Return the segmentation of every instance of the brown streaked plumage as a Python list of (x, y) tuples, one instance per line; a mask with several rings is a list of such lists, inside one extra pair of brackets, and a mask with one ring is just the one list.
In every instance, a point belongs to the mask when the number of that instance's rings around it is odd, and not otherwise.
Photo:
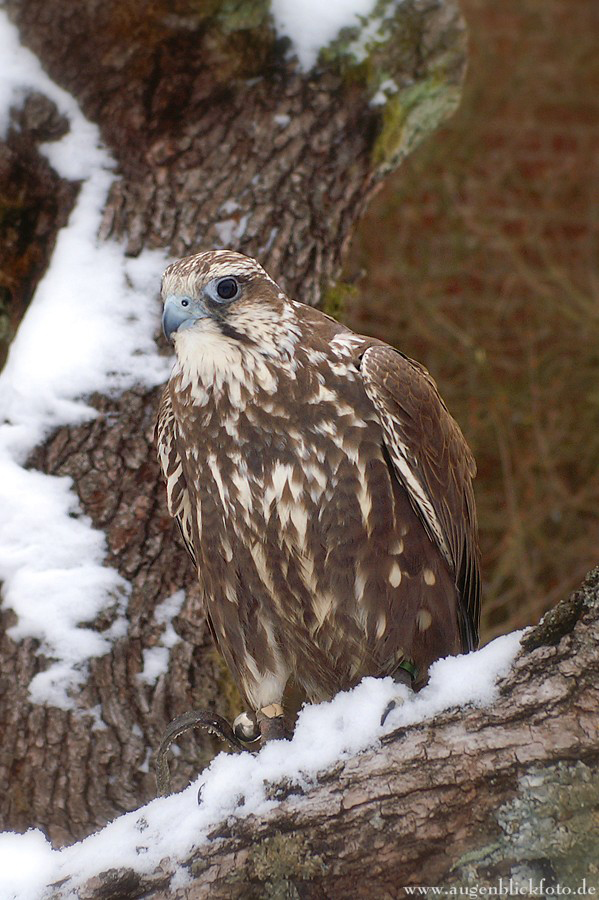
[(289, 300), (256, 261), (230, 251), (215, 251), (191, 256), (168, 267), (163, 278), (165, 332), (173, 340), (178, 360), (161, 402), (156, 429), (158, 454), (166, 482), (169, 511), (178, 521), (186, 545), (196, 565), (206, 612), (217, 644), (252, 709), (276, 716), (288, 681), (294, 681), (312, 702), (327, 699), (368, 675), (396, 674), (403, 662), (416, 668), (415, 687), (425, 682), (430, 664), (440, 657), (473, 649), (477, 645), (480, 601), (479, 560), (473, 491), (474, 461), (457, 424), (449, 414), (427, 370), (381, 341), (358, 335), (313, 308)]

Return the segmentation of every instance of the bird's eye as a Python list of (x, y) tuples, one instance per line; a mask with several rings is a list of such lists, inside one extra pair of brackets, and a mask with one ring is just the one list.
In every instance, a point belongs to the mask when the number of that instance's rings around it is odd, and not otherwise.
[(216, 290), (218, 297), (224, 300), (232, 300), (237, 294), (239, 290), (237, 281), (234, 278), (228, 277), (220, 280), (216, 286)]
[(181, 306), (186, 308), (187, 307), (189, 306), (190, 302), (189, 300), (184, 298), (184, 299), (181, 300)]

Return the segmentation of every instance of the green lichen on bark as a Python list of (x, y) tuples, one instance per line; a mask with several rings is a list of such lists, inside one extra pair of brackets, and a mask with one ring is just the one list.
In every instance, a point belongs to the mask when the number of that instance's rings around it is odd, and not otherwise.
[(270, 0), (220, 0), (215, 6), (216, 19), (222, 24), (223, 30), (230, 32), (259, 28), (266, 25), (270, 14)]
[[(382, 175), (396, 167), (415, 146), (453, 112), (458, 103), (465, 64), (465, 31), (457, 0), (378, 0), (370, 15), (359, 17), (356, 25), (342, 29), (334, 40), (321, 49), (314, 72), (297, 73), (311, 82), (327, 71), (339, 75), (350, 92), (362, 92), (365, 114), (360, 127), (373, 134), (372, 159), (375, 170)], [(291, 38), (276, 31), (270, 0), (180, 0), (174, 3), (157, 0), (142, 18), (137, 3), (126, 0), (111, 12), (114, 41), (126, 47), (131, 32), (143, 34), (147, 52), (138, 56), (138, 76), (145, 79), (151, 78), (155, 59), (153, 53), (170, 41), (180, 42), (180, 53), (186, 54), (189, 47), (200, 41), (202, 64), (216, 83), (230, 85), (233, 81), (267, 77), (295, 67)]]
[[(206, 30), (204, 46), (210, 57), (212, 70), (216, 65), (227, 77), (219, 77), (218, 81), (225, 81), (231, 78), (246, 78), (260, 76), (272, 58), (276, 37), (270, 14), (270, 0), (219, 0), (211, 4), (211, 15), (206, 17), (205, 26)], [(196, 4), (198, 16), (204, 16), (205, 5), (201, 0)]]
[(250, 849), (243, 867), (235, 870), (228, 879), (230, 883), (238, 886), (243, 885), (243, 896), (249, 900), (256, 898), (269, 898), (269, 900), (293, 900), (303, 895), (298, 888), (302, 883), (309, 882), (323, 875), (327, 869), (326, 864), (321, 856), (313, 852), (307, 840), (302, 835), (277, 832), (256, 842)]
[(111, 8), (108, 29), (115, 46), (129, 46), (132, 33), (146, 52), (138, 52), (129, 62), (133, 74), (145, 81), (150, 80), (155, 62), (153, 53), (173, 42), (178, 42), (179, 52), (187, 57), (188, 43), (201, 43), (203, 61), (217, 83), (226, 83), (237, 78), (257, 77), (261, 74), (271, 58), (275, 44), (276, 36), (270, 13), (270, 0), (156, 0), (141, 14), (138, 0), (124, 0)]
[(455, 111), (459, 102), (466, 57), (464, 24), (457, 7), (450, 2), (421, 3), (417, 0), (379, 0), (371, 14), (361, 20), (360, 27), (344, 29), (336, 40), (321, 52), (321, 60), (339, 67), (348, 81), (363, 84), (373, 108), (380, 110), (380, 131), (373, 147), (373, 163), (382, 175), (398, 166), (405, 156)]
[(309, 881), (323, 874), (327, 869), (321, 856), (313, 854), (306, 840), (300, 835), (278, 833), (265, 839), (251, 848), (248, 860), (248, 875), (264, 884), (264, 897), (277, 898), (300, 896), (294, 886), (295, 881)]
[[(225, 31), (231, 32), (254, 29), (264, 25), (270, 14), (270, 0), (174, 0), (157, 0), (144, 14), (144, 21), (149, 17), (154, 23), (162, 23), (163, 27), (178, 27), (191, 30), (211, 21), (217, 21)], [(135, 0), (121, 5), (120, 14), (139, 21), (139, 3)]]
[(435, 76), (398, 93), (389, 99), (383, 107), (381, 131), (374, 147), (373, 154), (374, 161), (378, 169), (385, 171), (395, 168), (419, 143), (436, 129), (458, 106), (461, 92), (459, 87), (448, 84)]
[(356, 294), (357, 290), (356, 286), (343, 281), (337, 281), (323, 286), (322, 299), (322, 308), (325, 313), (333, 317), (338, 321), (343, 322), (346, 310), (347, 302)]
[(496, 815), (499, 837), (492, 843), (474, 849), (458, 861), (454, 867), (459, 882), (495, 883), (498, 872), (527, 887), (529, 879), (537, 883), (544, 879), (547, 886), (558, 885), (576, 888), (586, 879), (587, 884), (597, 884), (599, 870), (594, 866), (599, 857), (599, 773), (596, 767), (579, 762), (563, 762), (530, 771), (518, 779), (517, 792), (513, 799), (499, 808)]

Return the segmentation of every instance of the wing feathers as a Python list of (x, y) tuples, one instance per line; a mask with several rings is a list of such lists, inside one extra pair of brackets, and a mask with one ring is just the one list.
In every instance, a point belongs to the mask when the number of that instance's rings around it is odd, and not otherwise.
[(460, 626), (465, 647), (471, 649), (477, 645), (480, 614), (480, 583), (477, 529), (472, 480), (476, 471), (474, 459), (457, 424), (450, 415), (438, 392), (433, 380), (425, 369), (389, 346), (377, 344), (368, 348), (362, 356), (360, 368), (366, 390), (380, 417), (387, 448), (396, 472), (431, 539), (440, 549), (452, 569), (461, 599)]

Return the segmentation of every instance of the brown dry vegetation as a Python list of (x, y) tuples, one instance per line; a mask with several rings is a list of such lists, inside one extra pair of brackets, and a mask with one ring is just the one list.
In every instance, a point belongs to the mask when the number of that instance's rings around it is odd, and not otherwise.
[(599, 223), (597, 219), (599, 135), (599, 6), (592, 0), (503, 0), (500, 9), (488, 0), (462, 0), (471, 35), (470, 67), (462, 105), (448, 127), (432, 136), (403, 166), (373, 203), (352, 245), (348, 277), (361, 268), (368, 272), (346, 305), (346, 318), (353, 328), (382, 336), (428, 365), (478, 459), (477, 498), (480, 518), (486, 595), (483, 640), (535, 620), (576, 585), (599, 556)]

